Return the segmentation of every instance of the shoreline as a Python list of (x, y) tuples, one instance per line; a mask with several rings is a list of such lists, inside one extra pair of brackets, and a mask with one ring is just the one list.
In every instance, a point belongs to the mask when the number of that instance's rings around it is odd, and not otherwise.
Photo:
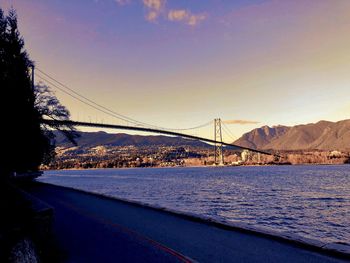
[(350, 165), (349, 163), (334, 164), (320, 163), (306, 163), (304, 164), (271, 164), (267, 164), (255, 165), (251, 164), (247, 165), (220, 165), (216, 166), (212, 165), (207, 165), (185, 166), (165, 166), (143, 167), (123, 167), (117, 168), (119, 167), (111, 168), (74, 168), (52, 169), (40, 169), (41, 172), (50, 171), (73, 171), (94, 170), (101, 170), (116, 169), (120, 170), (135, 169), (154, 169), (185, 168), (217, 168), (238, 167), (266, 167), (277, 166), (275, 167), (283, 166), (281, 167), (288, 166), (345, 166)]

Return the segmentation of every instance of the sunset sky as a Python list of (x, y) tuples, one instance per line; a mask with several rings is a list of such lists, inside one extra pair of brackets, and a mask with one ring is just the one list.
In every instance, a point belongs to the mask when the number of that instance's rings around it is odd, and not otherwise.
[[(26, 48), (37, 67), (81, 94), (119, 113), (144, 122), (164, 127), (185, 128), (199, 125), (218, 117), (224, 120), (243, 120), (228, 125), (236, 136), (262, 125), (291, 125), (314, 122), (324, 119), (334, 121), (350, 118), (350, 0), (234, 0), (77, 0), (73, 1), (53, 0), (0, 0), (0, 7), (7, 10), (11, 5), (17, 10), (20, 30), (25, 40)], [(73, 119), (99, 121), (116, 124), (116, 120), (84, 105), (56, 90), (56, 94), (71, 112)], [(209, 130), (197, 135), (211, 136)], [(254, 122), (245, 124), (245, 120)]]

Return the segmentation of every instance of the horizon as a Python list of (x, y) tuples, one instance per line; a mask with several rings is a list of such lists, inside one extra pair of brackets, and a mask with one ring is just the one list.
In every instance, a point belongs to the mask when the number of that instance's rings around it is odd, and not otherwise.
[[(65, 2), (59, 1), (47, 1), (0, 0), (0, 5), (5, 11), (12, 6), (17, 11), (20, 31), (25, 41), (25, 48), (38, 67), (79, 93), (119, 113), (143, 122), (169, 128), (184, 128), (196, 126), (218, 117), (225, 121), (240, 120), (242, 123), (227, 124), (237, 138), (255, 128), (278, 125), (291, 126), (317, 122), (321, 120), (337, 121), (349, 119), (350, 80), (348, 76), (350, 69), (349, 35), (347, 29), (350, 22), (350, 2), (339, 0), (330, 2), (325, 0), (315, 2), (262, 0), (229, 2), (216, 0), (198, 1), (127, 0), (100, 0)], [(113, 119), (86, 107), (53, 88), (57, 96), (70, 111), (74, 120), (101, 120), (105, 123), (116, 123)], [(211, 131), (200, 131), (201, 136), (212, 137)], [(81, 129), (86, 132), (95, 129)]]

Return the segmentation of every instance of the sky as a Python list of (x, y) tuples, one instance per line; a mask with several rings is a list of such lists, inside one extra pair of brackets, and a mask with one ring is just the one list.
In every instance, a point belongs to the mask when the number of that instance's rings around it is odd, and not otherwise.
[[(163, 127), (184, 128), (197, 126), (217, 118), (227, 121), (227, 126), (237, 138), (251, 129), (267, 125), (292, 125), (316, 122), (320, 120), (336, 121), (350, 118), (350, 0), (319, 0), (315, 1), (297, 0), (98, 0), (77, 0), (73, 1), (51, 0), (0, 0), (0, 7), (6, 10), (12, 6), (17, 10), (20, 31), (24, 38), (27, 51), (38, 68), (77, 92), (114, 111), (140, 121)], [(83, 121), (97, 121), (107, 123), (121, 123), (116, 120), (81, 103), (52, 87), (59, 99), (70, 111), (73, 119)], [(212, 138), (213, 127), (199, 131), (195, 134)]]

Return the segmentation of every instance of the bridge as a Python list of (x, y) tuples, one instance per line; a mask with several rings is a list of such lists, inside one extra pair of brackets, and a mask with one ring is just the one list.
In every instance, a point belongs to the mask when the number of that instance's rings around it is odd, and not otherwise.
[[(274, 155), (271, 153), (267, 152), (245, 147), (240, 146), (235, 144), (225, 142), (221, 140), (210, 139), (192, 135), (171, 131), (159, 129), (143, 127), (132, 126), (124, 125), (110, 124), (87, 122), (83, 122), (71, 120), (55, 120), (43, 119), (41, 122), (48, 125), (53, 126), (67, 125), (76, 126), (86, 127), (101, 128), (109, 129), (128, 130), (146, 132), (153, 133), (157, 133), (166, 135), (175, 136), (201, 141), (214, 144), (215, 148), (215, 164), (222, 165), (224, 160), (223, 155), (222, 146), (230, 146), (239, 149), (247, 150), (253, 152), (261, 154)], [(215, 122), (217, 126), (217, 124), (220, 119), (216, 119)], [(217, 129), (221, 128), (214, 128)]]
[[(36, 70), (40, 73), (34, 72), (34, 67), (32, 70), (32, 83), (34, 89), (34, 75), (38, 77), (39, 79), (50, 87), (53, 87), (86, 105), (96, 110), (113, 117), (120, 121), (127, 123), (125, 124), (108, 124), (104, 123), (80, 121), (64, 119), (42, 119), (42, 124), (50, 125), (52, 127), (67, 126), (100, 128), (105, 129), (111, 129), (137, 131), (150, 133), (154, 133), (196, 140), (212, 144), (214, 145), (214, 165), (224, 165), (224, 157), (223, 153), (224, 147), (232, 147), (236, 149), (245, 150), (259, 154), (270, 155), (276, 155), (269, 152), (242, 146), (223, 141), (222, 131), (226, 132), (230, 137), (234, 140), (229, 129), (224, 124), (219, 117), (213, 121), (195, 127), (182, 129), (180, 128), (172, 129), (168, 128), (164, 128), (138, 121), (124, 115), (118, 113), (88, 98), (65, 85), (40, 69)], [(198, 129), (211, 125), (214, 124), (214, 139), (206, 138), (191, 134), (187, 134), (183, 131), (188, 131)]]

